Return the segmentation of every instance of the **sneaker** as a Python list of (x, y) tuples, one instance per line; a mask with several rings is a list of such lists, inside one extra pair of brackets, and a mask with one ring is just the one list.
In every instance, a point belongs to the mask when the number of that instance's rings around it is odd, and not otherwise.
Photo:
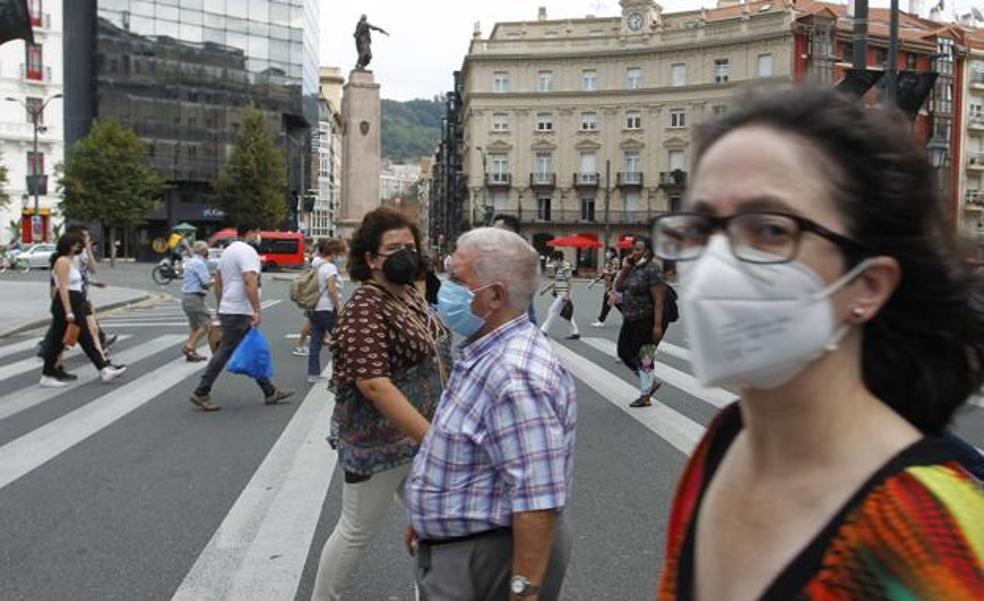
[(106, 383), (110, 382), (123, 374), (126, 370), (126, 366), (114, 366), (110, 365), (100, 370), (100, 378), (102, 382)]
[(64, 367), (59, 367), (55, 369), (55, 373), (54, 377), (60, 381), (65, 382), (78, 380), (78, 376), (69, 372), (65, 371)]
[(59, 380), (56, 376), (50, 376), (42, 375), (40, 380), (39, 385), (44, 388), (61, 388), (69, 385), (64, 381)]
[(273, 392), (265, 397), (265, 405), (271, 405), (278, 404), (282, 402), (293, 395), (295, 391), (291, 389), (285, 389), (275, 388)]
[(293, 354), (296, 356), (309, 356), (309, 349), (306, 347), (295, 347), (293, 350)]
[(580, 334), (573, 334), (566, 337), (567, 340), (578, 340), (581, 338)]
[(308, 383), (312, 383), (314, 384), (323, 382), (327, 381), (327, 377), (320, 375), (309, 375), (307, 378)]
[(210, 412), (217, 411), (222, 408), (212, 402), (208, 394), (201, 395), (193, 392), (190, 398), (190, 402), (200, 407), (203, 411)]
[(594, 327), (599, 328), (604, 327), (604, 322), (600, 321), (597, 321), (591, 324), (593, 328)]

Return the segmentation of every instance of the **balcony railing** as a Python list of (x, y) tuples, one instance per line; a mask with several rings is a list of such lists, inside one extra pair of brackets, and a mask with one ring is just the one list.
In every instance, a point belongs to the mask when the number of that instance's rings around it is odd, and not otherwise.
[(581, 172), (581, 173), (573, 173), (573, 186), (576, 188), (598, 188), (600, 177), (598, 173)]
[(973, 207), (979, 209), (984, 209), (984, 191), (976, 190), (966, 190), (964, 196), (964, 207)]
[(40, 81), (46, 83), (50, 83), (52, 79), (52, 72), (51, 67), (42, 67), (41, 70), (28, 70), (26, 63), (20, 63), (20, 78), (29, 81)]
[(687, 180), (687, 172), (682, 170), (677, 169), (669, 172), (660, 172), (659, 179), (660, 186), (665, 187), (682, 187), (686, 186)]
[(554, 188), (556, 185), (556, 173), (535, 172), (530, 174), (530, 188)]
[[(496, 215), (508, 215), (518, 218), (522, 223), (531, 224), (582, 225), (596, 225), (601, 226), (605, 224), (605, 215), (603, 207), (596, 206), (594, 212), (574, 209), (539, 211), (535, 208), (525, 208), (521, 210), (495, 210)], [(609, 210), (607, 222), (612, 225), (648, 226), (653, 218), (664, 213), (661, 211), (639, 210), (635, 211), (615, 210)]]
[(506, 188), (510, 187), (512, 182), (510, 173), (493, 172), (485, 174), (485, 186), (492, 188)]
[(972, 85), (984, 87), (984, 73), (977, 72), (975, 71), (971, 71), (970, 82)]
[(970, 115), (968, 121), (968, 125), (972, 128), (980, 128), (984, 129), (984, 114), (975, 113)]
[(629, 172), (619, 172), (617, 175), (617, 185), (620, 187), (642, 187), (643, 183), (643, 172), (635, 171)]
[(984, 169), (984, 152), (978, 152), (974, 153), (968, 153), (968, 167), (975, 169)]

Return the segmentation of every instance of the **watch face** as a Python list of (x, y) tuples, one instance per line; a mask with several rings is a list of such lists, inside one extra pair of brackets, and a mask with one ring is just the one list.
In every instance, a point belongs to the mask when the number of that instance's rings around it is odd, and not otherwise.
[(627, 23), (630, 30), (635, 31), (639, 31), (643, 26), (644, 22), (644, 18), (642, 14), (638, 12), (633, 12), (628, 15)]
[(521, 577), (513, 577), (511, 581), (511, 587), (512, 593), (518, 595), (524, 592), (526, 587), (527, 583), (525, 579)]

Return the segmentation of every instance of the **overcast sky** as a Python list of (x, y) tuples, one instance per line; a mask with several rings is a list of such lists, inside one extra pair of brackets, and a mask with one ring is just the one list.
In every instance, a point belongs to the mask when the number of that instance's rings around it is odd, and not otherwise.
[[(342, 67), (344, 77), (354, 67), (357, 57), (353, 35), (356, 23), (362, 13), (367, 14), (370, 22), (388, 31), (392, 37), (373, 32), (373, 60), (370, 66), (380, 84), (383, 98), (402, 100), (432, 97), (449, 89), (452, 84), (452, 72), (460, 67), (467, 51), (474, 23), (480, 21), (483, 36), (487, 37), (496, 22), (536, 19), (538, 6), (547, 6), (548, 18), (579, 18), (591, 13), (600, 16), (616, 16), (621, 13), (618, 0), (348, 0), (322, 2), (321, 49), (321, 65)], [(717, 6), (717, 0), (662, 0), (665, 13)], [(954, 5), (960, 13), (967, 13), (975, 0), (948, 0), (947, 11)], [(871, 6), (888, 7), (888, 0), (872, 0)], [(933, 4), (932, 0), (923, 0), (924, 12)], [(900, 4), (905, 10), (909, 0), (901, 0)]]

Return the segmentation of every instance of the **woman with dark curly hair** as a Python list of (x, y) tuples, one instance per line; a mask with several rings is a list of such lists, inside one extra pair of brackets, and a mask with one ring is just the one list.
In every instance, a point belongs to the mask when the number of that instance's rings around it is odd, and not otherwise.
[(697, 376), (703, 385), (725, 385), (740, 390), (740, 400), (717, 416), (693, 454), (680, 483), (670, 517), (659, 599), (984, 599), (984, 491), (960, 463), (961, 451), (942, 434), (957, 408), (981, 388), (984, 377), (984, 313), (971, 302), (971, 276), (959, 264), (935, 188), (933, 171), (905, 123), (888, 109), (866, 110), (858, 100), (828, 89), (800, 88), (763, 95), (701, 129), (686, 212), (660, 218), (654, 227), (656, 254), (678, 262), (683, 315)]
[(420, 237), (416, 226), (394, 209), (380, 208), (368, 213), (350, 241), (347, 269), (352, 279), (361, 283), (338, 317), (333, 340), (335, 408), (332, 418), (332, 440), (337, 449), (344, 474), (341, 515), (322, 552), (313, 595), (316, 600), (339, 600), (348, 576), (362, 560), (364, 550), (383, 523), (397, 495), (402, 497), (402, 485), (422, 437), (427, 431), (450, 367), (450, 333), (414, 286), (420, 270)]

